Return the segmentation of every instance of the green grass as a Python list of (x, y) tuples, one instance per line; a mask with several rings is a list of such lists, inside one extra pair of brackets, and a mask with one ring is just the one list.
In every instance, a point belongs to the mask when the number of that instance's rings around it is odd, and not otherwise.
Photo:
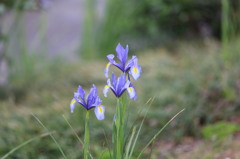
[[(160, 128), (164, 125), (179, 111), (185, 107), (184, 113), (178, 119), (173, 121), (161, 134), (161, 140), (172, 139), (179, 141), (186, 135), (191, 135), (195, 137), (201, 137), (201, 129), (203, 125), (222, 120), (229, 120), (239, 112), (239, 89), (240, 69), (238, 59), (240, 54), (235, 54), (230, 66), (223, 69), (220, 58), (219, 45), (215, 41), (207, 44), (189, 43), (179, 43), (174, 51), (163, 48), (153, 50), (149, 50), (139, 53), (139, 62), (142, 66), (143, 70), (142, 76), (138, 82), (134, 83), (139, 97), (136, 102), (130, 102), (130, 109), (128, 112), (128, 126), (132, 127), (134, 121), (141, 121), (145, 116), (137, 113), (136, 110), (147, 109), (143, 107), (144, 103), (153, 97), (155, 98), (143, 125), (140, 134), (133, 157), (136, 158), (143, 147)], [(90, 150), (93, 157), (107, 156), (108, 147), (105, 138), (110, 138), (111, 126), (115, 107), (114, 96), (109, 94), (109, 98), (104, 98), (101, 92), (106, 82), (103, 71), (107, 61), (93, 61), (89, 62), (83, 61), (68, 62), (61, 60), (58, 62), (46, 61), (45, 67), (35, 75), (35, 81), (25, 80), (25, 87), (19, 87), (26, 93), (20, 97), (16, 94), (9, 93), (0, 103), (0, 157), (13, 149), (17, 146), (33, 137), (46, 133), (44, 129), (31, 114), (36, 115), (46, 127), (50, 131), (54, 131), (54, 137), (61, 147), (68, 158), (82, 158), (82, 147), (71, 128), (62, 116), (65, 116), (81, 139), (83, 139), (84, 121), (84, 109), (78, 106), (74, 114), (69, 114), (69, 103), (78, 85), (82, 85), (85, 89), (91, 87), (93, 83), (98, 87), (100, 95), (106, 108), (106, 120), (99, 122), (91, 111), (90, 116), (90, 127), (91, 133)], [(9, 156), (9, 158), (63, 158), (61, 153), (56, 145), (50, 137), (35, 140)], [(231, 51), (237, 50), (236, 44), (232, 43)], [(152, 156), (156, 156), (158, 150), (154, 150)], [(22, 80), (20, 75), (14, 80)], [(147, 148), (145, 155), (149, 152)]]

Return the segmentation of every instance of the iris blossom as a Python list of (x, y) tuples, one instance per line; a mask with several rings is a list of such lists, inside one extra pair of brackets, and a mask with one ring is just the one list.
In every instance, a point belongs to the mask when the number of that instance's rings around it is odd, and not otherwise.
[(129, 80), (126, 80), (126, 78), (125, 74), (123, 74), (119, 77), (117, 79), (114, 73), (112, 73), (112, 84), (110, 79), (107, 80), (107, 84), (104, 88), (103, 92), (105, 97), (107, 97), (107, 91), (108, 93), (109, 89), (111, 89), (113, 93), (114, 93), (117, 98), (121, 97), (121, 96), (127, 89), (128, 95), (129, 93), (130, 98), (135, 100), (137, 96), (136, 97), (136, 92)]
[(78, 91), (74, 93), (74, 97), (71, 102), (70, 105), (70, 109), (71, 113), (73, 113), (76, 103), (78, 103), (82, 105), (85, 109), (89, 110), (93, 108), (96, 116), (98, 120), (103, 120), (104, 118), (105, 107), (102, 104), (101, 106), (102, 100), (101, 102), (99, 95), (98, 97), (98, 92), (96, 87), (97, 86), (93, 85), (93, 89), (92, 87), (86, 99), (85, 98), (85, 92), (80, 85), (78, 88)]
[(129, 61), (128, 58), (128, 44), (125, 49), (121, 44), (118, 44), (117, 48), (116, 46), (117, 57), (119, 61), (119, 63), (117, 63), (114, 59), (115, 56), (113, 54), (109, 54), (107, 57), (109, 61), (104, 71), (105, 72), (105, 76), (108, 77), (108, 73), (109, 71), (110, 65), (113, 65), (117, 67), (124, 73), (128, 73), (128, 72), (131, 68), (131, 74), (135, 80), (137, 80), (141, 73), (141, 68), (139, 64), (138, 66), (138, 60), (136, 56), (132, 56), (132, 57)]

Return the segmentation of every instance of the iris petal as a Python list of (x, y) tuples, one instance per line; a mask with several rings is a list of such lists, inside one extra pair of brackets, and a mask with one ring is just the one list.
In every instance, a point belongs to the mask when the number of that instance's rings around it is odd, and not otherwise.
[(127, 45), (125, 50), (124, 47), (119, 43), (117, 47), (116, 48), (117, 56), (121, 63), (122, 63), (122, 67), (125, 68), (125, 65), (127, 61), (128, 55), (128, 45)]
[(109, 68), (111, 64), (110, 61), (106, 66), (105, 71), (104, 69), (105, 77), (108, 77)]
[(87, 98), (87, 109), (91, 109), (95, 102), (98, 96), (96, 95), (98, 94), (97, 89), (95, 85), (93, 85), (93, 88), (91, 88)]
[(134, 61), (137, 57), (136, 56), (132, 56), (132, 57), (128, 62), (125, 68), (126, 72), (134, 65)]
[(114, 65), (120, 69), (122, 70), (123, 69), (121, 65), (117, 63), (114, 59), (115, 56), (113, 54), (109, 54), (107, 57), (109, 61), (109, 63), (113, 64)]
[(77, 99), (73, 98), (70, 103), (70, 112), (73, 113), (74, 111), (75, 106), (77, 101), (75, 100)]
[(135, 100), (134, 97), (136, 96), (136, 92), (134, 88), (132, 87), (128, 87), (127, 90), (130, 97), (130, 98)]
[(132, 77), (136, 80), (139, 78), (141, 73), (139, 72), (141, 72), (139, 67), (135, 66), (132, 66), (134, 67), (130, 67), (132, 68), (130, 69)]
[(84, 99), (85, 95), (85, 91), (83, 90), (81, 86), (78, 87), (78, 92), (81, 98)]
[(102, 101), (98, 95), (97, 97), (94, 104), (92, 105), (95, 106), (99, 105), (103, 102)]
[[(117, 81), (116, 76), (113, 72), (112, 74), (112, 85), (115, 89), (117, 85)], [(107, 82), (110, 87), (110, 78)]]
[(107, 97), (107, 93), (109, 90), (110, 86), (108, 85), (106, 85), (103, 90), (103, 93), (105, 97)]
[(96, 106), (94, 110), (96, 116), (98, 120), (103, 120), (104, 119), (105, 107), (102, 105), (98, 105), (100, 106)]
[(123, 55), (125, 52), (125, 50), (121, 44), (119, 43), (116, 48), (117, 56), (120, 61), (122, 60), (123, 56)]
[(131, 66), (130, 71), (131, 74), (134, 79), (136, 80), (140, 77), (142, 70), (139, 64), (138, 63), (138, 59), (136, 58), (135, 57), (133, 66)]
[(115, 61), (112, 59), (114, 59), (114, 55), (113, 54), (109, 54), (108, 56), (107, 54), (107, 57), (110, 63), (114, 64)]

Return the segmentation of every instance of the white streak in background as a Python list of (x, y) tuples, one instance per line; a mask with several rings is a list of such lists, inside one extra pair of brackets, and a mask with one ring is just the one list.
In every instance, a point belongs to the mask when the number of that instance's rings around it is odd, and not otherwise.
[(6, 60), (1, 60), (0, 58), (0, 86), (2, 86), (6, 84), (7, 84), (8, 71), (7, 62)]

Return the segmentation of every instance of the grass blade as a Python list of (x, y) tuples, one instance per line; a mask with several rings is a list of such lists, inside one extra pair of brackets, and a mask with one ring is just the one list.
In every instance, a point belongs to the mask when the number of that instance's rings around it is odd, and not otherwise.
[(77, 133), (71, 125), (64, 115), (62, 115), (62, 116), (68, 125), (72, 130), (74, 134), (80, 143), (83, 145), (83, 142), (77, 134)]
[(37, 136), (30, 139), (17, 146), (3, 156), (1, 159), (5, 159), (6, 158), (10, 155), (16, 151), (29, 143), (30, 143), (35, 140), (38, 139), (45, 137), (46, 137), (52, 134), (54, 132), (50, 132), (42, 134), (39, 136)]
[(143, 149), (140, 153), (137, 158), (138, 159), (140, 158), (143, 152), (145, 152), (145, 151), (147, 148), (158, 136), (172, 121), (181, 113), (186, 109), (183, 109), (180, 111), (175, 115), (161, 128), (153, 137)]
[[(64, 159), (68, 159), (67, 158), (60, 145), (56, 140), (52, 134), (49, 134), (50, 136), (57, 146), (59, 150), (64, 158)], [(41, 122), (39, 118), (37, 118), (33, 113), (32, 115), (44, 129), (48, 132), (49, 132), (49, 131), (45, 125)]]
[(149, 106), (144, 115), (144, 118), (143, 118), (138, 130), (137, 134), (136, 135), (133, 143), (132, 148), (130, 152), (129, 158), (131, 158), (132, 155), (136, 144), (138, 138), (142, 128), (144, 122), (147, 114), (151, 106), (153, 101), (154, 101), (155, 98), (150, 98), (145, 104), (146, 106), (149, 102), (150, 103)]
[(134, 127), (132, 131), (132, 133), (126, 148), (125, 159), (126, 159), (130, 158), (129, 151), (132, 144), (133, 139), (136, 132), (136, 127)]

